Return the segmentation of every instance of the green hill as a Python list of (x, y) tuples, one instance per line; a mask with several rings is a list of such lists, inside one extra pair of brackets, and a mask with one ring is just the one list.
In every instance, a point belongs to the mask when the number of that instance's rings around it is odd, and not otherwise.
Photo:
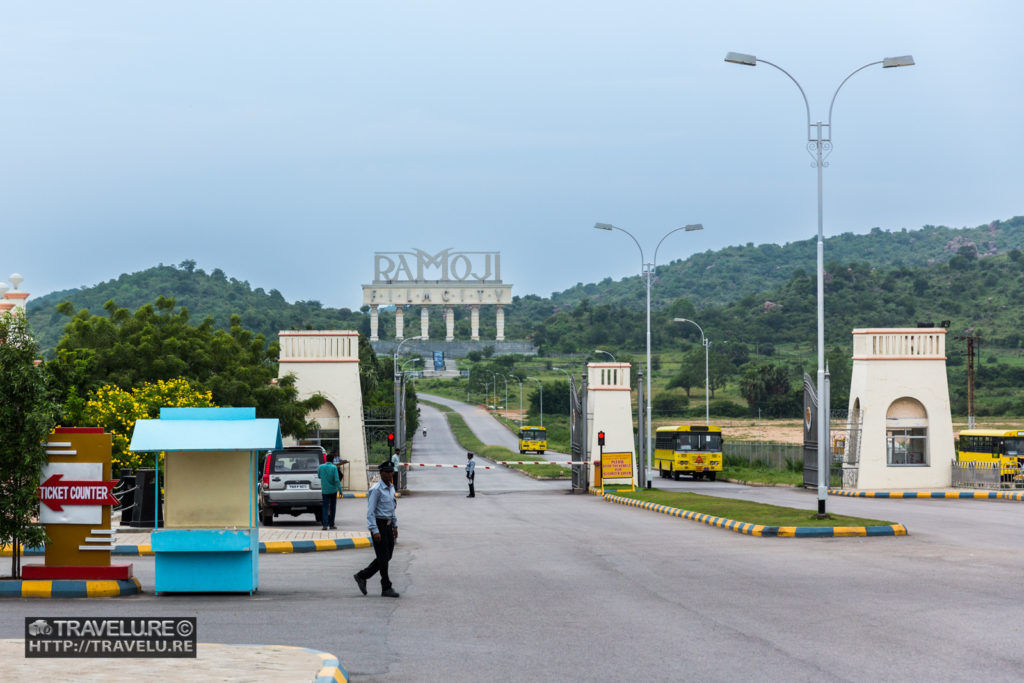
[(228, 277), (218, 268), (209, 273), (195, 267), (195, 261), (185, 261), (177, 267), (161, 265), (92, 286), (55, 292), (29, 300), (27, 308), (32, 327), (45, 353), (50, 354), (60, 339), (68, 318), (55, 310), (57, 306), (66, 301), (71, 302), (75, 310), (87, 309), (94, 314), (102, 314), (107, 301), (112, 300), (120, 307), (134, 310), (162, 295), (175, 299), (178, 305), (188, 309), (192, 320), (197, 323), (208, 316), (212, 316), (217, 327), (228, 329), (231, 314), (240, 314), (243, 327), (262, 334), (269, 339), (276, 339), (277, 331), (289, 329), (353, 329), (368, 335), (368, 317), (357, 310), (324, 308), (319, 301), (301, 301), (289, 304), (276, 288), (267, 292), (260, 288), (252, 289), (247, 282)]

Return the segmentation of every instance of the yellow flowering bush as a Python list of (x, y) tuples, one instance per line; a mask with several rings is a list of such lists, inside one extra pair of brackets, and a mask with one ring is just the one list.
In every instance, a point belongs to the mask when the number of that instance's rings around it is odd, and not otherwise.
[(137, 454), (127, 449), (135, 423), (138, 419), (157, 419), (161, 407), (214, 407), (211, 392), (194, 388), (183, 378), (167, 379), (133, 388), (130, 392), (113, 385), (104, 385), (87, 397), (82, 417), (82, 424), (102, 427), (112, 437), (112, 472), (116, 474), (121, 467), (135, 470), (140, 467), (152, 465), (150, 454)]

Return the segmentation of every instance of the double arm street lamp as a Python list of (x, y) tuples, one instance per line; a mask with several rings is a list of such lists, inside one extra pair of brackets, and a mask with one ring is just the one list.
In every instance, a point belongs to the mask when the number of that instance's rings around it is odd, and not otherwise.
[(690, 323), (695, 325), (700, 332), (702, 344), (705, 351), (705, 396), (706, 418), (706, 426), (710, 424), (709, 419), (709, 375), (708, 352), (711, 341), (705, 337), (703, 330), (699, 324), (692, 320), (681, 318), (674, 318), (674, 322)]
[(702, 224), (690, 224), (672, 230), (665, 234), (657, 244), (651, 261), (647, 262), (644, 256), (644, 252), (638, 240), (628, 231), (617, 226), (605, 223), (595, 223), (594, 228), (608, 231), (617, 230), (626, 234), (632, 239), (640, 251), (641, 259), (641, 274), (646, 283), (646, 363), (648, 374), (646, 385), (646, 449), (647, 461), (643, 479), (649, 483), (648, 472), (652, 465), (652, 435), (651, 412), (652, 405), (651, 394), (652, 375), (651, 366), (651, 326), (650, 321), (651, 281), (656, 265), (658, 249), (668, 236), (681, 230), (689, 232), (703, 230)]
[(402, 448), (404, 448), (405, 428), (404, 401), (404, 383), (400, 381), (400, 372), (398, 363), (398, 359), (401, 347), (406, 343), (410, 341), (423, 339), (422, 335), (404, 339), (398, 343), (394, 350), (393, 361), (394, 399), (394, 421), (395, 425), (394, 432), (396, 439)]
[(829, 408), (828, 393), (825, 387), (824, 340), (823, 243), (823, 198), (822, 194), (823, 168), (828, 164), (825, 160), (832, 150), (831, 134), (832, 128), (832, 112), (838, 92), (851, 77), (862, 70), (872, 66), (880, 65), (884, 68), (912, 66), (916, 63), (910, 55), (888, 58), (871, 62), (854, 70), (842, 80), (833, 95), (829, 106), (827, 123), (820, 122), (811, 123), (810, 110), (806, 94), (797, 80), (785, 70), (769, 61), (748, 54), (729, 52), (725, 58), (726, 62), (743, 65), (752, 66), (763, 63), (773, 67), (785, 74), (798, 88), (805, 104), (808, 139), (806, 148), (814, 160), (812, 164), (817, 170), (817, 382), (818, 404), (817, 428), (818, 450), (818, 514), (825, 515), (828, 476), (830, 464), (828, 460)]

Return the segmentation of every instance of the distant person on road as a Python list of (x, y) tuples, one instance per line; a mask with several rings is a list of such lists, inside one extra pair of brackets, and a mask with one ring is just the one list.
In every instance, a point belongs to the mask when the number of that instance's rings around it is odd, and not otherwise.
[(322, 512), (321, 516), (322, 530), (336, 529), (335, 520), (338, 494), (342, 488), (337, 465), (333, 462), (325, 462), (319, 465), (317, 472), (320, 481), (322, 497)]
[(469, 490), (468, 498), (475, 497), (474, 480), (475, 482), (475, 467), (474, 454), (468, 451), (467, 455), (466, 476), (468, 480)]
[(371, 535), (375, 558), (367, 567), (353, 576), (363, 596), (367, 594), (367, 580), (379, 571), (381, 578), (382, 596), (398, 598), (400, 594), (394, 590), (388, 572), (388, 567), (398, 535), (396, 511), (395, 489), (393, 484), (394, 466), (388, 461), (379, 465), (380, 481), (370, 489), (368, 496), (367, 523)]

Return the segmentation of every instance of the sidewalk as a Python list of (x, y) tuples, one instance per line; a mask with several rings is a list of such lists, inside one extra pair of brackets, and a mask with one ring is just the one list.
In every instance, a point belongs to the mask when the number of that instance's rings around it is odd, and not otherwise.
[(163, 683), (202, 681), (238, 681), (277, 682), (289, 680), (302, 681), (349, 681), (347, 673), (334, 655), (310, 649), (277, 645), (233, 645), (198, 643), (196, 659), (159, 659), (117, 658), (74, 659), (24, 658), (24, 639), (0, 639), (0, 661), (4, 662), (5, 680), (63, 680), (136, 683), (141, 680), (159, 680)]

